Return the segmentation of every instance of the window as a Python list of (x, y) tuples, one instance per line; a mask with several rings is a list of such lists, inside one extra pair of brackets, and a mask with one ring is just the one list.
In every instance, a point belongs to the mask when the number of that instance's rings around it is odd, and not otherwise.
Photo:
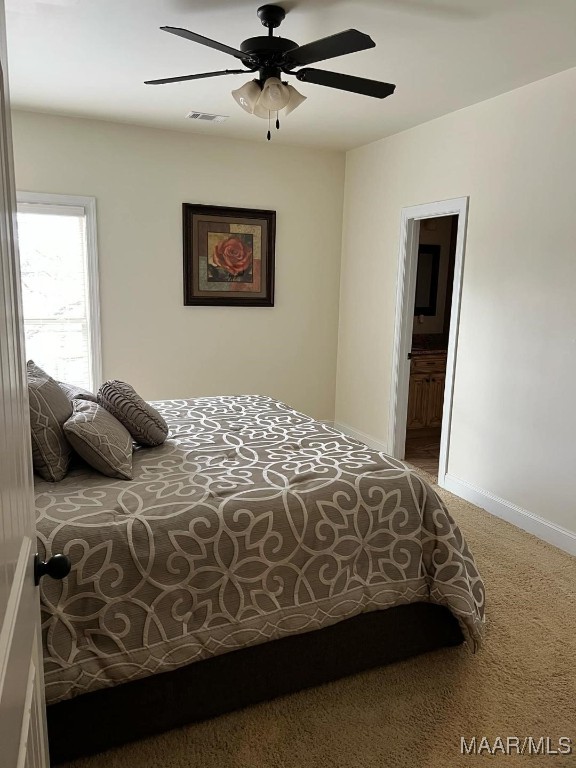
[(94, 390), (99, 386), (101, 379), (100, 343), (95, 207), (95, 199), (19, 192), (17, 214), (26, 355), (56, 379)]

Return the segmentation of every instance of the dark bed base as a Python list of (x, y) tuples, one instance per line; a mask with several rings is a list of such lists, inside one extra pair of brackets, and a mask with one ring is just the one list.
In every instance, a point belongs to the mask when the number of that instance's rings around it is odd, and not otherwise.
[(387, 664), (442, 647), (461, 644), (463, 638), (458, 622), (445, 607), (427, 603), (416, 603), (360, 615), (323, 629), (243, 649), (201, 661), (179, 669), (84, 695), (48, 707), (48, 725), (51, 759), (53, 765), (177, 727), (375, 667)]

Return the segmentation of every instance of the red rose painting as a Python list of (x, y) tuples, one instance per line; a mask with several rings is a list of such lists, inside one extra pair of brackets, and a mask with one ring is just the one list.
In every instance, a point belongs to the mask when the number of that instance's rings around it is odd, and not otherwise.
[(220, 207), (183, 203), (184, 254), (184, 301), (185, 305), (274, 307), (274, 255), (276, 216), (274, 211)]
[(248, 270), (252, 263), (252, 247), (247, 244), (237, 236), (231, 236), (226, 239), (221, 241), (214, 246), (213, 259), (214, 265), (225, 270), (234, 276), (238, 275)]
[(208, 284), (225, 284), (229, 286), (228, 290), (240, 290), (240, 284), (253, 284), (253, 267), (261, 254), (255, 252), (253, 234), (242, 232), (226, 233), (208, 230), (207, 235), (207, 271), (206, 278)]

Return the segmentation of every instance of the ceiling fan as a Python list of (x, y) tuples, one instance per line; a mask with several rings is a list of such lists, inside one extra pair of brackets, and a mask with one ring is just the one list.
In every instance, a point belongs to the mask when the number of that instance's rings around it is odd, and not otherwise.
[[(249, 38), (240, 44), (239, 50), (182, 28), (166, 26), (160, 28), (165, 31), (233, 56), (242, 63), (245, 69), (232, 69), (146, 81), (150, 85), (187, 81), (225, 75), (258, 72), (258, 76), (232, 92), (233, 97), (246, 112), (270, 120), (274, 112), (276, 116), (276, 127), (279, 128), (278, 112), (283, 108), (287, 115), (307, 98), (291, 85), (281, 80), (282, 75), (295, 76), (297, 80), (381, 99), (393, 94), (395, 85), (370, 79), (342, 74), (314, 68), (307, 65), (355, 52), (375, 47), (375, 42), (367, 35), (352, 28), (301, 46), (288, 39), (273, 36), (273, 30), (279, 26), (287, 14), (282, 7), (275, 5), (262, 5), (256, 12), (264, 26), (268, 28), (268, 35)], [(269, 129), (266, 138), (272, 137)]]

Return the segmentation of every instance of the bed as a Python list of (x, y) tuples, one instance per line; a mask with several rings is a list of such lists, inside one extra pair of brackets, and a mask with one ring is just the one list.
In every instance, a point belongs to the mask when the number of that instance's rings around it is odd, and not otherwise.
[(64, 581), (42, 580), (41, 590), (45, 680), (52, 759), (57, 762), (185, 722), (438, 647), (468, 641), (474, 650), (483, 635), (484, 588), (473, 558), (455, 522), (431, 487), (402, 463), (364, 445), (274, 399), (263, 396), (226, 396), (153, 402), (170, 427), (169, 439), (159, 448), (135, 448), (133, 481), (113, 480), (80, 465), (59, 483), (36, 482), (39, 554), (65, 553), (74, 565)]

